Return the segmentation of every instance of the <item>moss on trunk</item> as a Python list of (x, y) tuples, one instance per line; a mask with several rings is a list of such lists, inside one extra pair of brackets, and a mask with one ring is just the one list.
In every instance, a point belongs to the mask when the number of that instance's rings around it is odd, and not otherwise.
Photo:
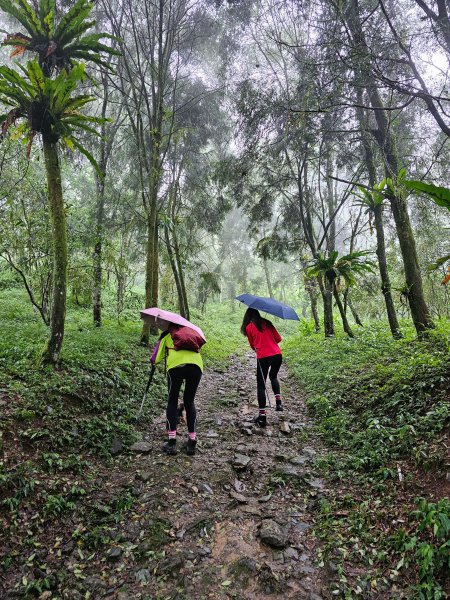
[(67, 270), (67, 244), (66, 221), (62, 190), (60, 165), (59, 160), (57, 143), (45, 140), (43, 142), (48, 191), (49, 208), (52, 227), (53, 257), (52, 302), (50, 318), (50, 334), (46, 349), (43, 354), (43, 363), (56, 364), (59, 360), (64, 334), (66, 306)]

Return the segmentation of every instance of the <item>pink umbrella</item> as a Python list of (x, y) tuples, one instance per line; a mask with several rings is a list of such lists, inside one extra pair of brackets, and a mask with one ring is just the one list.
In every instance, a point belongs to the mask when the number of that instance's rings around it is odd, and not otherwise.
[(178, 314), (155, 307), (145, 309), (140, 312), (142, 319), (147, 320), (161, 329), (167, 329), (169, 323), (189, 327), (195, 331), (206, 341), (205, 335), (200, 328)]

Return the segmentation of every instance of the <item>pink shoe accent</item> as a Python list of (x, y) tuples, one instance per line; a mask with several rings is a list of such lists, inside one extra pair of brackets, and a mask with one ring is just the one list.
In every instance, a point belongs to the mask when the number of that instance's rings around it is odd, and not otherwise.
[(188, 435), (189, 439), (193, 440), (194, 442), (196, 439), (196, 432), (189, 432)]

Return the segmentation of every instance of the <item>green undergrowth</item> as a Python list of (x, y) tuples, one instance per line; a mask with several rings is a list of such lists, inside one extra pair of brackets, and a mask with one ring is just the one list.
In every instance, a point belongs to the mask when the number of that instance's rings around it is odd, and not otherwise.
[[(11, 289), (0, 292), (0, 324), (2, 335), (0, 346), (0, 360), (1, 386), (14, 408), (10, 417), (16, 421), (20, 436), (31, 443), (38, 440), (46, 441), (46, 451), (57, 451), (63, 446), (107, 455), (113, 439), (118, 436), (127, 445), (138, 438), (134, 418), (141, 401), (150, 370), (149, 350), (139, 344), (141, 325), (138, 311), (134, 321), (104, 320), (102, 328), (94, 328), (90, 310), (72, 308), (68, 311), (61, 364), (56, 370), (50, 367), (42, 368), (39, 360), (49, 332), (20, 289)], [(202, 327), (208, 342), (201, 351), (207, 366), (223, 365), (229, 356), (244, 349), (244, 338), (239, 334), (240, 314), (231, 312), (229, 307), (216, 306), (207, 310), (205, 315), (193, 313), (192, 319)], [(144, 421), (159, 413), (165, 403), (166, 393), (164, 371), (160, 364), (150, 389), (143, 416)], [(157, 341), (153, 337), (150, 346)]]
[(308, 392), (307, 405), (316, 418), (316, 430), (329, 449), (316, 464), (332, 484), (332, 490), (319, 504), (316, 534), (321, 540), (321, 561), (333, 564), (333, 592), (345, 598), (385, 597), (395, 589), (399, 598), (440, 599), (448, 594), (450, 558), (450, 522), (447, 475), (450, 470), (448, 454), (448, 436), (450, 416), (450, 323), (441, 321), (425, 340), (417, 340), (413, 328), (403, 324), (404, 339), (393, 340), (387, 327), (379, 323), (360, 328), (354, 340), (341, 335), (327, 340), (312, 332), (308, 323), (300, 323), (299, 332), (284, 343), (283, 352), (287, 359), (290, 372)]
[[(165, 376), (162, 365), (158, 367), (140, 419), (135, 420), (150, 372), (150, 350), (140, 344), (141, 321), (137, 310), (134, 320), (105, 319), (101, 328), (93, 327), (91, 310), (69, 306), (61, 362), (57, 368), (41, 367), (40, 358), (49, 332), (20, 287), (0, 286), (0, 518), (6, 521), (8, 543), (4, 545), (0, 558), (0, 575), (19, 568), (34, 547), (42, 545), (47, 526), (60, 530), (61, 538), (70, 539), (76, 524), (79, 535), (73, 538), (80, 550), (93, 548), (99, 552), (110, 545), (112, 539), (103, 531), (132, 511), (136, 500), (133, 490), (123, 489), (112, 481), (108, 503), (102, 497), (102, 479), (125, 470), (130, 459), (129, 446), (143, 437), (152, 420), (164, 410), (167, 396)], [(222, 367), (229, 356), (244, 350), (246, 340), (239, 334), (240, 312), (232, 313), (229, 307), (208, 307), (204, 315), (193, 312), (191, 319), (202, 327), (208, 341), (202, 352), (206, 366)], [(41, 580), (36, 590), (18, 581), (24, 599), (48, 589)], [(162, 542), (160, 522), (155, 530)], [(28, 522), (28, 514), (33, 514), (32, 523)]]

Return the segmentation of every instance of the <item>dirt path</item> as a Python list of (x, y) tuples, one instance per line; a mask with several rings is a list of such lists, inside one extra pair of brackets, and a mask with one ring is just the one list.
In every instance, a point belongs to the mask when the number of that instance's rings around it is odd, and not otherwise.
[[(8, 531), (15, 531), (0, 546), (0, 597), (5, 599), (76, 600), (213, 600), (228, 598), (238, 600), (274, 599), (321, 600), (325, 574), (314, 566), (314, 541), (311, 534), (313, 508), (323, 492), (323, 483), (314, 476), (314, 459), (320, 449), (308, 442), (311, 424), (306, 414), (302, 396), (283, 367), (280, 374), (285, 410), (282, 414), (269, 409), (267, 429), (259, 429), (251, 422), (257, 412), (256, 395), (256, 359), (250, 353), (245, 357), (233, 360), (227, 370), (206, 370), (197, 398), (199, 447), (196, 456), (190, 458), (181, 449), (176, 456), (167, 456), (161, 451), (165, 435), (165, 416), (163, 412), (147, 429), (142, 422), (143, 439), (130, 455), (119, 452), (111, 461), (98, 461), (96, 467), (74, 476), (48, 474), (43, 483), (58, 496), (44, 496), (56, 502), (62, 493), (78, 494), (72, 509), (56, 518), (44, 517), (33, 504), (24, 504), (14, 523), (4, 522)], [(188, 435), (183, 422), (179, 429), (179, 448)], [(22, 448), (18, 436), (14, 444)]]
[(288, 379), (285, 367), (281, 371), (285, 410), (282, 414), (270, 409), (266, 430), (256, 428), (251, 421), (257, 410), (255, 395), (255, 358), (249, 355), (242, 359), (234, 359), (226, 371), (210, 370), (205, 373), (198, 396), (199, 446), (196, 457), (189, 457), (180, 449), (187, 434), (185, 424), (180, 424), (178, 441), (179, 453), (175, 456), (165, 456), (161, 451), (165, 421), (164, 414), (154, 422), (145, 438), (153, 448), (148, 454), (137, 454), (132, 461), (129, 473), (135, 474), (135, 490), (139, 495), (139, 507), (128, 527), (132, 537), (139, 536), (130, 547), (112, 548), (109, 554), (111, 582), (115, 589), (103, 590), (102, 597), (130, 600), (134, 598), (191, 600), (226, 598), (244, 599), (275, 598), (320, 600), (324, 574), (313, 566), (313, 541), (309, 535), (311, 524), (310, 507), (320, 496), (323, 483), (314, 477), (312, 463), (318, 448), (304, 446), (305, 432), (310, 425), (301, 396)]

